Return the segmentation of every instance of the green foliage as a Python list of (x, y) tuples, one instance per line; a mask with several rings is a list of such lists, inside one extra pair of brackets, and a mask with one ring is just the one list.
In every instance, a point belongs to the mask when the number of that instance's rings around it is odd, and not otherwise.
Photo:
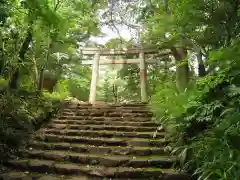
[(56, 77), (60, 78), (69, 71), (69, 67), (79, 64), (80, 57), (77, 51), (78, 47), (78, 43), (90, 37), (90, 35), (95, 35), (99, 33), (98, 24), (98, 19), (95, 15), (102, 2), (94, 2), (83, 0), (70, 0), (66, 1), (58, 0), (32, 0), (34, 1), (25, 0), (20, 3), (17, 1), (10, 1), (4, 2), (1, 6), (3, 14), (1, 18), (4, 20), (1, 24), (0, 45), (0, 75), (3, 75), (5, 79), (11, 80), (11, 84), (16, 84), (22, 86), (22, 83), (26, 80), (25, 75), (34, 78), (30, 80), (35, 83), (28, 86), (37, 87), (42, 90), (41, 83), (45, 77), (46, 72)]
[(35, 92), (31, 92), (20, 90), (22, 91), (1, 92), (0, 97), (0, 104), (1, 108), (0, 117), (0, 122), (1, 126), (0, 131), (1, 142), (0, 150), (1, 154), (0, 157), (2, 161), (4, 158), (8, 157), (11, 153), (15, 152), (20, 145), (24, 145), (27, 141), (30, 136), (41, 122), (47, 117), (47, 113), (52, 111), (53, 105), (51, 99), (47, 99), (40, 94)]
[[(70, 96), (76, 97), (82, 100), (88, 100), (90, 81), (89, 68), (83, 67), (80, 62), (81, 57), (78, 51), (78, 43), (87, 40), (91, 35), (95, 35), (99, 34), (97, 10), (103, 7), (104, 2), (100, 1), (74, 0), (20, 0), (22, 1), (8, 0), (4, 1), (0, 0), (0, 104), (1, 108), (0, 117), (1, 155), (9, 153), (28, 140), (29, 135), (35, 131), (37, 127), (42, 124), (44, 118), (49, 119), (48, 115), (53, 109), (53, 102), (59, 102)], [(42, 85), (44, 78), (50, 78), (57, 82), (53, 93), (48, 92), (43, 90)]]
[(122, 68), (118, 66), (115, 67), (114, 65), (107, 68), (106, 69), (106, 73), (105, 71), (104, 78), (99, 82), (97, 98), (100, 100), (107, 102), (113, 102), (114, 98), (113, 88), (113, 84), (117, 86), (117, 92), (119, 100), (122, 101), (123, 99), (122, 95), (126, 89), (125, 88), (126, 85), (124, 80), (121, 79), (119, 75), (119, 70)]
[(0, 78), (0, 91), (1, 91), (7, 88), (8, 82), (8, 81), (2, 78)]
[(69, 91), (68, 80), (60, 80), (57, 84), (55, 88), (55, 91), (53, 93), (47, 92), (48, 91), (43, 92), (44, 96), (48, 98), (61, 101), (67, 98), (67, 96), (68, 98), (70, 94)]
[[(172, 143), (178, 155), (182, 157), (182, 167), (199, 176), (198, 180), (239, 179), (240, 175), (239, 159), (240, 155), (239, 139), (240, 93), (240, 50), (239, 35), (240, 19), (239, 12), (240, 2), (225, 0), (168, 0), (160, 1), (156, 0), (146, 1), (110, 2), (112, 9), (108, 10), (105, 9), (101, 18), (107, 21), (106, 24), (112, 24), (115, 18), (118, 24), (126, 23), (125, 17), (128, 17), (130, 27), (139, 28), (130, 22), (136, 17), (133, 22), (140, 22), (143, 26), (141, 33), (141, 40), (145, 46), (152, 45), (158, 48), (170, 50), (174, 56), (174, 61), (169, 56), (162, 58), (157, 55), (145, 55), (151, 59), (159, 59), (159, 64), (148, 65), (148, 92), (157, 117), (169, 132)], [(83, 100), (88, 100), (91, 75), (90, 69), (78, 64), (82, 57), (78, 54), (78, 44), (99, 33), (99, 22), (96, 12), (107, 5), (107, 1), (67, 0), (25, 0), (20, 2), (10, 1), (0, 1), (0, 76), (0, 87), (3, 93), (0, 94), (1, 117), (0, 136), (5, 142), (1, 150), (14, 149), (25, 140), (34, 130), (37, 123), (34, 119), (49, 111), (52, 106), (51, 100), (60, 101), (70, 96)], [(105, 101), (113, 101), (113, 84), (117, 84), (120, 102), (140, 99), (140, 88), (139, 67), (134, 65), (125, 65), (120, 69), (107, 71), (99, 85), (98, 92), (98, 98)], [(41, 83), (45, 76), (58, 80), (53, 93), (45, 92), (41, 95), (42, 90)], [(109, 48), (124, 47), (133, 47), (133, 41), (126, 41), (119, 38), (110, 40), (105, 46)], [(198, 63), (198, 69), (202, 65), (207, 72), (205, 77), (200, 78), (192, 71), (188, 74), (188, 66), (192, 65), (195, 59)], [(20, 80), (20, 85), (17, 92), (7, 91), (9, 80)], [(189, 85), (187, 81), (181, 89), (189, 88), (182, 92), (175, 85), (182, 76), (184, 80), (191, 80)], [(179, 71), (179, 64), (185, 64), (183, 71)], [(138, 58), (137, 56), (131, 55), (120, 58)], [(195, 54), (197, 58), (190, 58)], [(131, 10), (137, 13), (131, 14)], [(171, 71), (174, 66), (176, 70)]]
[(176, 147), (176, 153), (184, 159), (183, 168), (189, 171), (193, 171), (201, 179), (217, 180), (218, 179), (239, 179), (239, 167), (238, 159), (240, 158), (239, 143), (239, 120), (240, 116), (239, 105), (240, 90), (239, 92), (240, 81), (239, 66), (240, 68), (239, 49), (239, 42), (224, 49), (211, 53), (209, 63), (219, 67), (219, 70), (197, 81), (197, 85), (194, 89), (189, 89), (183, 93), (179, 93), (171, 83), (159, 88), (152, 101), (155, 111), (157, 115), (165, 126), (170, 127), (171, 139), (174, 141), (172, 145)]
[(89, 92), (90, 84), (90, 80), (84, 79), (75, 78), (71, 78), (71, 80), (67, 79), (60, 80), (55, 87), (54, 92), (51, 93), (46, 91), (44, 92), (44, 96), (48, 98), (61, 101), (69, 97), (74, 97), (82, 101), (87, 101), (89, 96), (90, 90)]
[(140, 95), (140, 82), (139, 67), (136, 65), (135, 64), (131, 65), (125, 64), (127, 65), (123, 65), (123, 67), (119, 72), (121, 79), (122, 79), (126, 82), (125, 89), (120, 96), (122, 96), (124, 100), (125, 99), (139, 101)]
[(172, 82), (169, 80), (157, 86), (156, 93), (151, 97), (151, 101), (150, 102), (152, 105), (155, 112), (156, 116), (165, 127), (167, 131), (169, 131), (172, 135), (176, 135), (177, 129), (181, 122), (178, 122), (176, 118), (182, 115), (183, 112), (187, 111), (187, 109), (194, 105), (197, 105), (198, 102), (193, 99), (199, 94), (201, 93), (196, 90), (192, 89), (188, 89), (184, 92), (179, 92), (174, 82)]
[(69, 80), (69, 88), (70, 96), (73, 97), (77, 98), (79, 100), (84, 101), (88, 101), (90, 92), (90, 79), (84, 78), (71, 78), (73, 79)]

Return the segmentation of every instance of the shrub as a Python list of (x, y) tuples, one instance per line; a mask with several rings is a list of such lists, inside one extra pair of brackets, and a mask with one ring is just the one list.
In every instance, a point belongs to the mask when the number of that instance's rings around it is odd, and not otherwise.
[(240, 175), (240, 167), (239, 163), (240, 155), (239, 137), (240, 129), (239, 123), (240, 113), (240, 66), (239, 45), (235, 44), (228, 48), (211, 53), (209, 61), (213, 67), (219, 67), (219, 70), (212, 73), (202, 79), (198, 79), (196, 88), (187, 90), (183, 93), (179, 93), (172, 84), (165, 84), (164, 87), (159, 87), (157, 94), (151, 99), (156, 113), (162, 123), (169, 125), (175, 131), (170, 131), (175, 152), (183, 159), (182, 163), (182, 167), (190, 172), (194, 172), (194, 174), (199, 176), (199, 180), (239, 179)]
[(17, 150), (20, 145), (24, 145), (27, 141), (30, 136), (35, 130), (38, 125), (42, 123), (43, 119), (47, 117), (48, 113), (52, 111), (53, 104), (51, 99), (47, 99), (38, 92), (30, 92), (21, 90), (23, 91), (5, 91), (0, 94), (0, 133), (1, 143), (0, 152), (1, 150), (0, 159), (2, 160), (10, 155)]

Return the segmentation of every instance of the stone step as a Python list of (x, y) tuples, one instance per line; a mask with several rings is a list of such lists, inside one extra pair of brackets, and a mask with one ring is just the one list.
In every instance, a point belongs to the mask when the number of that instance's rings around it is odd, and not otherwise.
[(62, 113), (79, 113), (79, 114), (88, 112), (89, 113), (98, 113), (96, 112), (105, 113), (122, 113), (120, 114), (128, 113), (135, 114), (133, 113), (140, 114), (146, 114), (144, 115), (148, 114), (152, 115), (154, 113), (152, 112), (147, 109), (132, 109), (134, 110), (130, 109), (105, 109), (99, 108), (83, 109), (75, 109), (77, 110), (71, 109), (67, 109), (67, 108), (62, 110)]
[(87, 109), (110, 109), (115, 110), (113, 109), (117, 110), (121, 109), (122, 110), (149, 110), (152, 108), (149, 106), (137, 106), (133, 107), (135, 106), (130, 107), (124, 106), (84, 106), (70, 105), (66, 105), (68, 106), (64, 106), (64, 109), (82, 110)]
[[(24, 172), (16, 171), (14, 171), (6, 173), (0, 175), (0, 179), (3, 180), (110, 180), (102, 177), (86, 175), (69, 176), (63, 175), (50, 174), (38, 173), (29, 173), (28, 171)], [(111, 180), (146, 180), (146, 177), (145, 179), (139, 178), (120, 178), (111, 178)], [(157, 180), (155, 179), (150, 179), (153, 180)]]
[(120, 107), (118, 106), (125, 107), (144, 107), (148, 106), (148, 103), (138, 102), (133, 102), (129, 103), (131, 102), (127, 103), (115, 104), (110, 105), (113, 107)]
[(141, 180), (191, 180), (188, 175), (171, 169), (175, 163), (179, 163), (176, 157), (172, 157), (167, 149), (168, 141), (164, 140), (165, 134), (162, 126), (157, 124), (153, 114), (149, 110), (149, 106), (145, 104), (112, 105), (100, 103), (95, 105), (74, 103), (70, 102), (63, 107), (58, 115), (48, 125), (44, 125), (42, 129), (37, 132), (35, 137), (29, 142), (28, 146), (21, 150), (17, 159), (2, 163), (4, 164), (10, 172), (5, 174), (5, 179), (0, 174), (0, 179), (5, 180), (13, 179), (17, 180), (69, 180)]
[(165, 133), (163, 132), (139, 132), (128, 132), (110, 131), (100, 131), (82, 130), (77, 130), (65, 129), (61, 130), (55, 129), (41, 129), (41, 135), (42, 133), (47, 134), (61, 135), (76, 136), (80, 136), (99, 137), (105, 137), (109, 138), (118, 137), (127, 137), (140, 138), (144, 138), (157, 139), (161, 138), (161, 139), (165, 137)]
[(121, 108), (123, 107), (65, 107), (61, 109), (63, 110), (75, 112), (80, 111), (92, 111), (97, 112), (95, 111), (108, 112), (134, 112), (132, 113), (141, 112), (139, 113), (150, 112), (151, 114), (151, 110), (148, 108), (136, 107), (132, 108), (126, 107)]
[(62, 175), (77, 175), (85, 173), (90, 175), (109, 178), (126, 178), (124, 179), (132, 178), (149, 179), (149, 177), (153, 178), (157, 178), (159, 180), (190, 180), (189, 174), (181, 173), (177, 172), (171, 169), (151, 168), (133, 168), (119, 167), (115, 168), (113, 167), (93, 166), (80, 165), (72, 163), (65, 162), (65, 163), (56, 162), (48, 160), (25, 159), (21, 159), (17, 160), (13, 160), (6, 163), (7, 165), (20, 170), (43, 173), (52, 173)]
[(20, 152), (20, 156), (26, 158), (49, 160), (64, 162), (68, 162), (80, 164), (93, 165), (98, 165), (108, 167), (127, 167), (140, 168), (149, 167), (156, 168), (156, 167), (165, 169), (173, 167), (174, 163), (177, 162), (175, 157), (165, 156), (150, 156), (146, 157), (138, 156), (115, 155), (103, 154), (79, 153), (66, 151), (59, 151), (49, 150), (51, 151), (43, 150), (23, 150)]
[[(89, 103), (83, 102), (85, 103), (74, 103), (76, 104), (79, 106), (90, 106), (88, 105), (95, 107), (93, 106), (98, 106), (98, 105), (102, 106), (115, 107), (130, 107), (128, 106), (135, 107), (145, 107), (150, 105), (147, 103), (138, 102), (124, 103), (120, 103), (116, 104), (112, 103), (98, 102), (97, 102), (93, 105)], [(69, 103), (72, 104), (73, 104), (73, 103)]]
[(78, 143), (91, 145), (100, 146), (124, 146), (122, 147), (130, 146), (147, 147), (145, 146), (157, 147), (161, 147), (167, 144), (167, 143), (168, 142), (163, 139), (153, 140), (141, 138), (95, 138), (80, 136), (73, 136), (59, 135), (41, 134), (42, 135), (38, 134), (35, 137), (36, 140), (41, 140), (47, 142), (61, 142)]
[(100, 154), (100, 153), (104, 154), (119, 155), (128, 155), (139, 156), (158, 155), (169, 155), (170, 152), (166, 148), (146, 147), (133, 147), (129, 146), (125, 147), (113, 146), (98, 146), (70, 143), (66, 143), (62, 142), (58, 143), (49, 143), (38, 141), (31, 141), (28, 146), (28, 148), (51, 150), (66, 150), (74, 152)]
[(63, 117), (74, 117), (78, 118), (79, 116), (82, 117), (100, 117), (105, 118), (103, 117), (109, 118), (107, 117), (116, 118), (124, 118), (131, 119), (138, 118), (140, 120), (144, 119), (151, 120), (151, 118), (154, 116), (150, 114), (132, 113), (115, 113), (99, 112), (90, 112), (92, 113), (85, 111), (87, 112), (80, 112), (82, 113), (76, 112), (63, 112), (58, 114), (58, 116)]
[[(124, 112), (101, 112), (97, 111), (99, 112), (91, 112), (89, 113), (88, 111), (88, 115), (93, 116), (98, 116), (113, 117), (152, 117), (153, 115), (154, 114), (147, 112), (149, 113), (140, 113)], [(81, 112), (77, 111), (76, 114), (77, 115), (83, 115), (87, 114), (85, 112)]]
[(94, 130), (98, 131), (105, 130), (113, 131), (130, 132), (153, 132), (157, 131), (160, 132), (164, 132), (162, 126), (156, 127), (151, 127), (127, 126), (120, 126), (102, 125), (82, 125), (76, 124), (78, 125), (70, 124), (56, 124), (52, 123), (47, 126), (48, 128), (63, 129), (70, 129), (87, 130)]
[(27, 171), (23, 172), (19, 171), (10, 171), (12, 172), (5, 173), (0, 175), (0, 179), (3, 180), (102, 180), (102, 178), (97, 176), (83, 175), (71, 176), (59, 175), (53, 174), (35, 173), (37, 172), (33, 173)]
[(100, 102), (100, 103), (98, 102), (94, 104), (86, 103), (72, 103), (72, 102), (64, 105), (68, 106), (72, 106), (85, 107), (103, 107), (101, 106), (110, 107), (130, 107), (128, 106), (135, 107), (147, 107), (150, 105), (148, 104), (133, 104), (135, 103), (129, 104), (120, 104), (106, 103)]
[(156, 123), (152, 122), (130, 122), (110, 121), (104, 121), (88, 120), (68, 120), (58, 119), (60, 120), (55, 119), (51, 122), (53, 123), (62, 124), (71, 124), (88, 125), (105, 125), (122, 126), (132, 126), (149, 127), (158, 127), (158, 125)]
[(97, 111), (104, 112), (114, 112), (129, 113), (148, 113), (152, 114), (152, 112), (148, 109), (129, 109), (113, 108), (99, 108), (93, 107), (91, 108), (79, 109), (65, 108), (61, 111), (64, 112), (68, 113), (75, 112), (73, 113), (78, 112), (99, 112)]
[(80, 109), (90, 109), (93, 107), (91, 105), (83, 106), (84, 105), (78, 106), (79, 105), (69, 104), (71, 105), (66, 105), (63, 107), (61, 108), (64, 109), (75, 109), (73, 110)]
[(98, 117), (94, 116), (96, 117), (88, 116), (64, 116), (60, 115), (60, 116), (53, 118), (56, 120), (60, 120), (58, 119), (65, 120), (87, 120), (104, 121), (108, 121), (119, 122), (117, 121), (124, 122), (149, 122), (156, 121), (156, 119), (147, 117), (134, 117), (136, 118), (132, 117), (108, 117), (100, 116)]
[(90, 111), (76, 111), (73, 113), (67, 112), (63, 112), (60, 114), (73, 116), (74, 113), (77, 116), (93, 116), (97, 117), (101, 116), (110, 117), (152, 117), (153, 115), (154, 114), (147, 112), (149, 113), (140, 113), (124, 112), (108, 112), (97, 110), (92, 112)]

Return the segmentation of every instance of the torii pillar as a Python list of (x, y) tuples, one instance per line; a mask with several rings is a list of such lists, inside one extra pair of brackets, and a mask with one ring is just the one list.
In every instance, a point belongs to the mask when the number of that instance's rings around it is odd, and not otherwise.
[(98, 79), (99, 73), (99, 66), (100, 54), (98, 51), (96, 54), (95, 52), (92, 68), (92, 76), (90, 89), (89, 102), (89, 103), (94, 104), (95, 104), (96, 98), (96, 91)]
[(140, 66), (140, 79), (141, 95), (141, 102), (146, 102), (148, 101), (147, 90), (147, 80), (146, 65), (144, 52), (142, 49), (139, 54)]

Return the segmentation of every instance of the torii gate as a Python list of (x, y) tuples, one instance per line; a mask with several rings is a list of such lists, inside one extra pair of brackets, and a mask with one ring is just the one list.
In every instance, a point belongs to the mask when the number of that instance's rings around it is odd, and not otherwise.
[[(145, 59), (145, 54), (154, 54), (158, 53), (162, 56), (170, 55), (168, 54), (171, 52), (164, 50), (166, 51), (160, 51), (159, 49), (149, 48), (142, 48), (120, 49), (110, 49), (90, 48), (80, 48), (81, 51), (83, 55), (90, 56), (94, 56), (93, 62), (92, 60), (83, 61), (82, 64), (88, 64), (92, 65), (92, 75), (90, 91), (89, 99), (89, 103), (94, 104), (96, 100), (96, 90), (99, 73), (99, 65), (114, 64), (139, 64), (140, 68), (140, 78), (141, 98), (141, 102), (146, 102), (148, 101), (147, 88), (147, 77), (146, 73), (147, 65), (145, 64), (152, 64), (157, 63), (157, 60), (149, 59)], [(107, 59), (106, 57), (109, 56), (118, 56), (121, 55), (138, 55), (138, 59)], [(106, 56), (104, 57), (102, 59), (102, 56)]]

